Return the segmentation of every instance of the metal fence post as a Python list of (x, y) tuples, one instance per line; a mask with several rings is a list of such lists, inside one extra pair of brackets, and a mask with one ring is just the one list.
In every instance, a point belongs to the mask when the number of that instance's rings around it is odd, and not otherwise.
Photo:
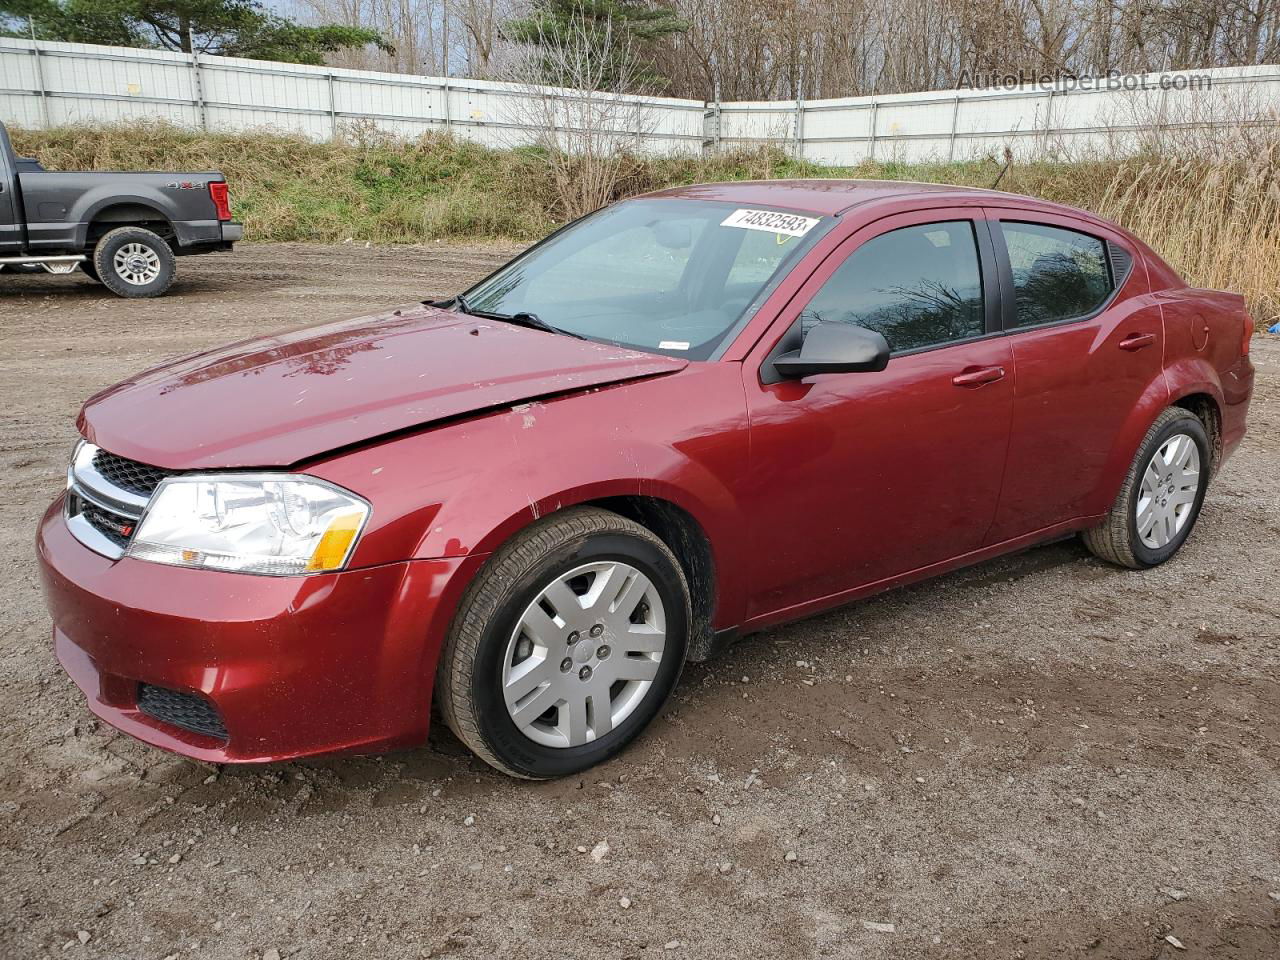
[(714, 80), (713, 93), (713, 101), (703, 101), (703, 117), (702, 148), (704, 155), (709, 148), (716, 151), (720, 147), (721, 141), (722, 117), (722, 107), (720, 91), (718, 72)]
[(327, 83), (329, 107), (329, 113), (331, 124), (331, 140), (337, 140), (338, 136), (338, 126), (336, 106), (335, 87), (335, 76), (331, 73), (327, 73)]
[(870, 132), (870, 144), (869, 159), (875, 161), (875, 154), (877, 134), (878, 101), (873, 101), (871, 105)]
[(1051, 126), (1051, 122), (1054, 90), (1051, 88), (1048, 92), (1044, 123), (1044, 134), (1042, 142), (1042, 149), (1041, 156), (1047, 156), (1049, 152), (1049, 143), (1052, 130)]
[(948, 162), (954, 162), (954, 156), (958, 124), (958, 114), (961, 100), (959, 91), (957, 91), (954, 104), (949, 143)]
[(796, 159), (802, 159), (804, 155), (804, 113), (805, 109), (803, 96), (798, 96), (796, 102), (794, 120), (794, 132), (793, 153)]
[(51, 129), (48, 101), (48, 95), (43, 76), (43, 68), (38, 43), (35, 37), (33, 21), (29, 19), (29, 27), (31, 32), (33, 61), (35, 77), (37, 84), (41, 113), (43, 129)]
[(450, 97), (450, 88), (447, 76), (443, 79), (442, 92), (444, 115), (444, 124), (447, 131), (451, 131), (452, 123)]
[(713, 137), (715, 150), (718, 152), (722, 142), (722, 99), (718, 63), (715, 72), (713, 95), (714, 95), (714, 130)]
[(194, 44), (192, 42), (191, 62), (194, 99), (201, 130), (208, 131), (208, 122), (206, 102), (204, 97), (201, 68), (198, 55), (195, 50)]
[(1156, 132), (1156, 141), (1155, 146), (1158, 148), (1163, 148), (1164, 142), (1164, 134), (1167, 124), (1167, 100), (1168, 92), (1167, 88), (1162, 88), (1160, 94), (1160, 98), (1157, 115)]

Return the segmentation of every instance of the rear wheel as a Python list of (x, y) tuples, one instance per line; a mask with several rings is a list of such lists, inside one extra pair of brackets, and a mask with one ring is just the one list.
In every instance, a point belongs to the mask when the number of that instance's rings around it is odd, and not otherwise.
[(1200, 420), (1187, 410), (1177, 407), (1164, 410), (1149, 429), (1132, 463), (1123, 486), (1104, 523), (1082, 535), (1087, 548), (1102, 559), (1131, 568), (1145, 568), (1159, 565), (1174, 555), (1194, 529), (1207, 488), (1211, 461), (1208, 437)]
[(176, 258), (168, 243), (156, 233), (142, 228), (129, 226), (111, 230), (100, 239), (93, 253), (93, 266), (98, 278), (106, 287), (119, 296), (127, 298), (148, 298), (163, 295), (172, 283), (176, 273)]
[(446, 723), (479, 757), (503, 772), (524, 778), (544, 779), (578, 773), (620, 752), (652, 720), (676, 684), (683, 665), (690, 614), (688, 588), (679, 563), (664, 543), (648, 529), (619, 515), (597, 508), (574, 508), (531, 526), (498, 551), (473, 583), (460, 605), (438, 667), (436, 696)]

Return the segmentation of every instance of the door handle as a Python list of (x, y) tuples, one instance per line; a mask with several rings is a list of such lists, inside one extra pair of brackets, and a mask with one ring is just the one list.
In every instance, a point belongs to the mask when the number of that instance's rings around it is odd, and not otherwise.
[(1005, 368), (998, 366), (980, 368), (968, 368), (960, 374), (953, 377), (953, 384), (962, 387), (976, 388), (986, 384), (998, 381), (1005, 377)]
[(1136, 351), (1151, 345), (1155, 342), (1156, 338), (1155, 334), (1151, 333), (1143, 334), (1131, 334), (1121, 340), (1118, 345), (1120, 349), (1131, 352)]

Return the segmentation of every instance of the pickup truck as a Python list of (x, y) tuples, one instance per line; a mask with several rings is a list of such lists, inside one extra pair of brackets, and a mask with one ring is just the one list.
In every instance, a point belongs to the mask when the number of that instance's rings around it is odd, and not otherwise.
[(232, 220), (226, 179), (218, 172), (188, 173), (46, 172), (36, 160), (16, 156), (6, 129), (0, 122), (0, 271), (27, 272), (42, 269), (53, 274), (69, 274), (78, 268), (117, 295), (131, 299), (164, 295), (175, 278), (177, 256), (228, 250), (243, 236), (242, 226)]

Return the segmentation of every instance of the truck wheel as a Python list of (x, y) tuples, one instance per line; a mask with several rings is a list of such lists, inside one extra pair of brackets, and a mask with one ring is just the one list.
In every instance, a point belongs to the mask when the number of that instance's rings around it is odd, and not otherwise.
[(1119, 494), (1104, 523), (1081, 534), (1086, 547), (1098, 557), (1118, 565), (1138, 569), (1160, 565), (1174, 555), (1193, 530), (1206, 493), (1211, 463), (1209, 442), (1201, 420), (1186, 409), (1175, 407), (1164, 410), (1151, 426), (1137, 452)]
[(114, 293), (124, 298), (146, 298), (160, 296), (168, 290), (176, 274), (176, 259), (171, 248), (160, 236), (151, 231), (138, 227), (127, 226), (112, 230), (101, 238), (93, 252), (93, 266), (101, 282)]
[(618, 753), (652, 721), (673, 689), (683, 667), (690, 616), (689, 589), (679, 563), (665, 543), (645, 527), (617, 514), (597, 508), (573, 508), (553, 515), (527, 528), (496, 552), (467, 590), (445, 643), (438, 666), (435, 699), (447, 724), (472, 751), (496, 769), (520, 778), (547, 779), (580, 772)]

